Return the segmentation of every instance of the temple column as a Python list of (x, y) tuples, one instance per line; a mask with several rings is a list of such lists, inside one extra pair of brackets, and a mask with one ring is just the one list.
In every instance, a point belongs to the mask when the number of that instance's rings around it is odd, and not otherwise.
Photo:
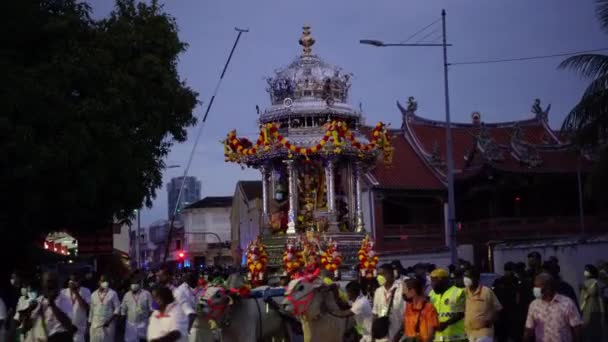
[(336, 219), (336, 210), (335, 187), (335, 176), (334, 178), (335, 163), (333, 159), (329, 159), (325, 166), (326, 188), (327, 206), (328, 210), (329, 228), (329, 232), (335, 232), (339, 231)]
[(355, 202), (355, 232), (361, 233), (364, 232), (364, 227), (362, 205), (362, 195), (361, 182), (362, 166), (360, 162), (355, 162), (354, 169), (354, 182), (355, 194), (354, 198)]
[(268, 184), (269, 180), (269, 172), (270, 168), (266, 165), (261, 166), (262, 182), (262, 225), (265, 229), (269, 221), (270, 212), (269, 211), (269, 191), (268, 193), (269, 188)]
[(289, 202), (288, 217), (287, 234), (295, 234), (296, 232), (297, 206), (297, 171), (294, 164), (294, 160), (287, 160), (283, 162), (287, 165), (288, 183), (288, 198)]
[(354, 166), (352, 162), (346, 163), (346, 167), (343, 171), (345, 175), (349, 175), (346, 178), (346, 192), (345, 190), (346, 195), (347, 211), (348, 209), (347, 216), (349, 225), (348, 229), (352, 231), (355, 227), (355, 191), (354, 170)]

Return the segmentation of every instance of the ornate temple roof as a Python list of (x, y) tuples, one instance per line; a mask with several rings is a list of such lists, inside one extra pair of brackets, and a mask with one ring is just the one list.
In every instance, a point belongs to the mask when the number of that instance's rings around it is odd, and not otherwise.
[[(536, 100), (532, 111), (533, 117), (525, 120), (494, 123), (483, 123), (480, 113), (474, 112), (470, 123), (452, 123), (453, 151), (455, 178), (460, 179), (475, 176), (482, 170), (489, 167), (496, 170), (512, 173), (576, 173), (579, 158), (569, 143), (562, 140), (547, 124), (549, 107), (543, 111), (540, 107), (540, 101)], [(395, 148), (393, 164), (390, 168), (379, 165), (369, 176), (371, 185), (378, 187), (408, 189), (426, 189), (431, 190), (444, 189), (446, 182), (446, 127), (445, 122), (426, 119), (416, 115), (417, 104), (412, 97), (407, 106), (397, 105), (403, 116), (402, 129), (390, 131), (396, 138), (392, 141)], [(583, 170), (589, 170), (592, 162), (586, 155), (582, 161)]]
[(276, 70), (274, 76), (267, 78), (267, 91), (270, 96), (271, 106), (261, 113), (260, 122), (267, 122), (274, 121), (282, 117), (292, 117), (307, 114), (315, 114), (319, 113), (346, 116), (361, 116), (348, 103), (348, 94), (351, 84), (352, 74), (345, 72), (339, 67), (327, 63), (311, 51), (315, 41), (311, 34), (309, 26), (303, 26), (303, 36), (298, 40), (303, 49), (303, 53), (295, 58), (293, 62), (287, 66)]

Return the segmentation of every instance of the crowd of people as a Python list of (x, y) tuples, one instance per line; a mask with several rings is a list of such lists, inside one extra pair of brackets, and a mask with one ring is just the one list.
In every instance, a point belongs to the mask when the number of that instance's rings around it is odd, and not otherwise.
[[(560, 275), (559, 261), (553, 257), (543, 263), (539, 253), (530, 253), (527, 263), (505, 263), (503, 275), (491, 284), (484, 284), (479, 269), (465, 261), (445, 269), (426, 264), (420, 264), (404, 269), (399, 261), (379, 266), (377, 278), (350, 281), (344, 288), (347, 298), (346, 309), (356, 322), (353, 334), (360, 342), (383, 341), (429, 342), (433, 341), (506, 342), (591, 342), (608, 341), (604, 291), (605, 287), (595, 266), (587, 265), (584, 271), (585, 281), (578, 294)], [(191, 341), (196, 331), (200, 297), (208, 283), (220, 283), (236, 269), (211, 268), (204, 273), (188, 270), (175, 275), (165, 266), (154, 272), (144, 273), (136, 272), (126, 279), (111, 279), (105, 275), (97, 277), (89, 272), (84, 277), (75, 272), (63, 280), (54, 272), (45, 272), (36, 277), (26, 277), (16, 271), (11, 278), (11, 291), (0, 299), (0, 341), (92, 342)], [(283, 277), (278, 286), (285, 286), (289, 280)]]
[[(136, 272), (126, 279), (115, 279), (103, 274), (97, 277), (90, 271), (83, 277), (78, 273), (72, 273), (64, 282), (56, 272), (44, 272), (28, 277), (19, 271), (11, 275), (11, 287), (0, 298), (0, 341), (53, 342), (73, 341), (78, 342), (109, 342), (120, 341), (131, 342), (152, 341), (167, 342), (188, 340), (187, 332), (191, 330), (197, 306), (198, 293), (205, 287), (208, 279), (225, 279), (234, 269), (227, 267), (215, 267), (207, 268), (204, 274), (190, 271), (173, 274), (169, 268), (162, 266), (159, 270), (147, 274)], [(63, 289), (59, 283), (64, 283)]]
[(578, 298), (573, 287), (561, 278), (559, 263), (555, 257), (543, 262), (539, 253), (533, 252), (528, 255), (528, 264), (507, 262), (504, 266), (504, 275), (490, 284), (482, 284), (482, 275), (478, 268), (466, 262), (444, 269), (422, 264), (404, 269), (398, 261), (380, 266), (377, 280), (361, 288), (353, 283), (346, 285), (352, 304), (352, 310), (358, 325), (362, 342), (381, 341), (405, 341), (428, 342), (434, 341), (479, 342), (530, 342), (585, 342), (608, 341), (607, 320), (605, 309), (607, 299), (604, 294), (606, 287), (599, 279), (600, 273), (594, 265), (587, 265), (582, 273), (586, 277)]

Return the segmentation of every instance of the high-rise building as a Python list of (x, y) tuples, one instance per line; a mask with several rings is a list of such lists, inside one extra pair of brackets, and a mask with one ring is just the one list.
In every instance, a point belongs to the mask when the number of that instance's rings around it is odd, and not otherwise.
[(201, 182), (196, 179), (196, 177), (190, 176), (186, 177), (180, 177), (172, 178), (170, 182), (167, 184), (168, 202), (168, 219), (171, 220), (176, 208), (176, 204), (182, 181), (185, 181), (183, 192), (180, 201), (179, 208), (182, 208), (201, 199)]

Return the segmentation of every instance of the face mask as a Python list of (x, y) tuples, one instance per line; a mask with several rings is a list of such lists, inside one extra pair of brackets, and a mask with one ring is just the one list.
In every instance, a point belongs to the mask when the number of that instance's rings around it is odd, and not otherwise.
[(140, 288), (140, 285), (138, 284), (131, 284), (131, 289), (133, 292), (137, 292)]
[(14, 286), (16, 282), (17, 281), (13, 278), (10, 279), (10, 284)]
[(399, 278), (399, 272), (398, 270), (394, 270), (393, 273), (393, 274), (395, 278)]
[(590, 278), (591, 276), (590, 272), (588, 271), (584, 271), (584, 277), (586, 278)]
[(280, 201), (281, 201), (285, 198), (284, 197), (283, 193), (276, 193), (275, 196), (275, 200)]
[(379, 286), (383, 286), (385, 285), (387, 281), (385, 277), (381, 275), (379, 275), (378, 274), (377, 279)]
[(27, 292), (27, 288), (22, 288), (21, 287), (20, 292), (22, 296), (26, 296), (28, 291)]
[(536, 299), (541, 299), (542, 297), (542, 289), (538, 287), (534, 287), (533, 290), (533, 294)]
[(37, 297), (37, 293), (34, 291), (30, 291), (29, 293), (28, 291), (28, 296), (29, 300), (35, 300)]
[(108, 289), (109, 287), (109, 282), (105, 281), (101, 283), (100, 286), (103, 289)]
[(464, 277), (463, 280), (463, 284), (464, 282), (465, 287), (470, 287), (474, 284), (473, 283), (472, 279), (468, 277)]

